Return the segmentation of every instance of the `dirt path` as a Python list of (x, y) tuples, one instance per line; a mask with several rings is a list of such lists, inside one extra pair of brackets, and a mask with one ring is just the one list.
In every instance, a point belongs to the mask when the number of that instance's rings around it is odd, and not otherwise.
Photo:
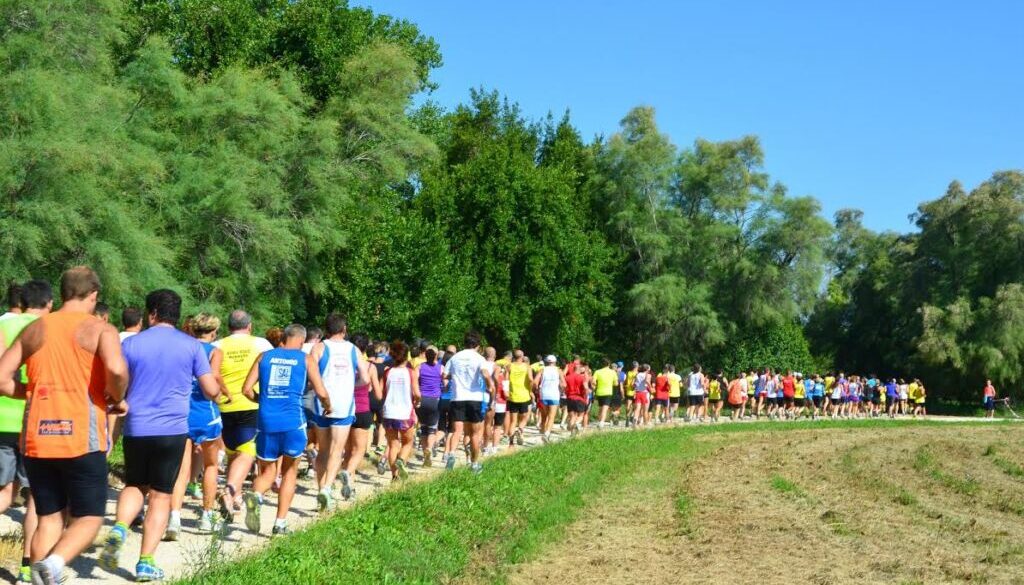
[(709, 453), (696, 461), (677, 463), (641, 473), (630, 486), (607, 495), (605, 506), (570, 526), (563, 540), (541, 553), (536, 560), (510, 569), (508, 583), (527, 585), (568, 582), (578, 585), (623, 582), (652, 584), (741, 583), (782, 584), (1024, 582), (1024, 468), (1024, 425), (975, 426), (957, 433), (934, 427), (904, 427), (893, 429), (841, 429), (698, 436), (698, 440), (711, 443)]
[[(597, 530), (608, 530), (611, 535), (624, 528), (628, 533), (601, 539), (580, 546), (594, 548), (589, 560), (599, 565), (618, 556), (606, 556), (636, 545), (632, 539), (636, 538), (642, 543), (650, 542), (655, 551), (679, 544), (670, 538), (673, 528), (662, 538), (651, 540), (643, 535), (658, 533), (660, 522), (674, 514), (671, 497), (663, 498), (649, 494), (626, 507), (623, 514), (611, 509), (607, 516), (589, 517), (571, 530), (581, 539)], [(237, 558), (267, 545), (271, 541), (266, 534), (254, 535), (246, 531), (239, 521), (214, 548), (211, 535), (198, 533), (198, 501), (187, 497), (183, 516), (183, 532), (178, 542), (162, 542), (157, 552), (157, 562), (171, 578), (184, 575), (213, 554), (219, 557)], [(72, 564), (72, 583), (119, 582), (133, 580), (133, 570), (141, 537), (141, 531), (132, 530), (122, 556), (122, 568), (114, 575), (96, 566), (97, 546)], [(289, 520), (290, 528), (297, 529), (322, 517), (316, 510), (315, 488), (311, 480), (301, 480)], [(391, 486), (391, 481), (366, 465), (356, 477), (357, 501), (362, 501)], [(0, 548), (8, 548), (10, 553), (18, 547), (20, 511), (13, 511), (0, 517), (0, 536)], [(414, 460), (410, 470), (413, 480), (423, 480), (441, 471), (438, 467), (424, 469)], [(273, 522), (275, 501), (273, 494), (269, 493), (263, 511), (263, 525), (269, 529)], [(108, 493), (107, 522), (99, 537), (105, 534), (113, 517), (117, 494), (114, 489)], [(13, 580), (15, 564), (11, 562), (0, 568), (0, 579)], [(535, 430), (529, 429), (525, 436), (528, 448), (540, 444), (540, 438)], [(653, 485), (675, 475), (663, 474), (661, 469), (653, 469), (654, 475), (646, 479)], [(649, 571), (657, 563), (634, 563), (637, 571)], [(618, 519), (624, 517), (633, 518), (624, 527), (619, 525)], [(658, 583), (656, 573), (640, 581)], [(342, 512), (355, 502), (343, 502), (337, 510)], [(552, 583), (564, 572), (550, 571)], [(593, 581), (581, 580), (580, 583), (606, 582), (606, 576)], [(458, 455), (460, 467), (467, 464), (461, 451)], [(636, 573), (628, 572), (621, 575), (634, 580)], [(935, 420), (978, 420), (951, 417)], [(722, 435), (702, 435), (700, 441)], [(662, 485), (663, 491), (679, 487)], [(6, 558), (16, 560), (17, 554), (8, 554)], [(676, 549), (666, 548), (663, 552), (667, 555)], [(743, 424), (725, 421), (720, 425)], [(571, 567), (577, 561), (569, 558)], [(598, 524), (585, 524), (591, 520)], [(538, 577), (542, 583), (548, 579)]]

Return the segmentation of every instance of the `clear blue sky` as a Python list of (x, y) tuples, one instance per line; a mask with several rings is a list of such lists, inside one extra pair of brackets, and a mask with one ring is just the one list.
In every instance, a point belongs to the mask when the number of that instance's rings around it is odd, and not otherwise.
[(411, 20), (440, 43), (445, 63), (432, 77), (441, 87), (430, 97), (448, 107), (466, 101), (471, 86), (497, 90), (520, 104), (525, 114), (534, 118), (568, 109), (585, 137), (613, 133), (628, 108), (642, 104), (655, 106), (660, 127), (681, 147), (700, 137), (719, 141), (749, 134), (759, 135), (766, 153), (766, 170), (795, 194), (817, 196), (827, 216), (844, 207), (862, 208), (868, 228), (912, 230), (907, 218), (921, 201), (941, 196), (951, 179), (960, 179), (969, 189), (998, 169), (1024, 168), (1024, 0), (929, 1), (775, 2), (723, 0), (610, 2), (569, 0), (462, 1), (440, 0), (361, 0), (374, 10)]

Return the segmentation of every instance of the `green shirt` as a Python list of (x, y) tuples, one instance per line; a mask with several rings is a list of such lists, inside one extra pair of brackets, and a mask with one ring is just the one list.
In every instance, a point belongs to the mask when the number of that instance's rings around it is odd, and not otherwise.
[(611, 367), (606, 367), (598, 370), (594, 373), (595, 387), (594, 395), (602, 397), (613, 395), (613, 390), (618, 380), (618, 375)]
[[(25, 406), (25, 400), (6, 397), (0, 397), (0, 432), (7, 433), (21, 433)], [(37, 318), (37, 315), (27, 314), (20, 314), (0, 320), (0, 331), (6, 344), (5, 348), (10, 346), (25, 327)], [(21, 366), (21, 381), (25, 384), (28, 380), (24, 366)]]

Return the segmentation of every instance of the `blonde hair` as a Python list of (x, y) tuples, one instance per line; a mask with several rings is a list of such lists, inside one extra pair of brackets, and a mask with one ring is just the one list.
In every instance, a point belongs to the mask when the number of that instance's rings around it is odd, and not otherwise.
[(216, 316), (208, 313), (199, 313), (188, 320), (187, 326), (192, 334), (197, 337), (203, 335), (219, 330), (221, 323), (220, 319)]

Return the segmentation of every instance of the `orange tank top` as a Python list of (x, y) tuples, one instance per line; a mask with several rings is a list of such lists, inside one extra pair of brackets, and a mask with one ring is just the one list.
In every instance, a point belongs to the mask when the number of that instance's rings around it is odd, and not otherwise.
[(84, 313), (56, 312), (39, 318), (43, 329), (43, 344), (25, 361), (29, 380), (27, 387), (25, 419), (22, 435), (23, 455), (40, 458), (71, 458), (98, 451), (106, 451), (108, 446), (105, 399), (105, 369), (100, 359), (94, 354), (83, 349), (76, 341), (76, 333), (82, 323), (95, 317)]

